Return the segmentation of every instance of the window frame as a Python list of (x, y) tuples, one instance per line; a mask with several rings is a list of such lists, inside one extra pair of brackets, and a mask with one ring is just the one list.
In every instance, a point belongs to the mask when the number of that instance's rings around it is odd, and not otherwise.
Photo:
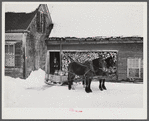
[[(15, 43), (8, 43), (4, 45), (7, 46), (8, 46), (8, 53), (7, 54), (10, 54), (10, 46), (12, 45), (13, 46), (13, 50), (12, 54), (14, 58), (13, 59), (14, 63), (13, 66), (11, 65), (6, 65), (6, 58), (5, 59), (5, 67), (11, 67), (15, 67)], [(6, 57), (6, 49), (5, 51), (5, 57)]]
[[(127, 58), (127, 78), (141, 78), (141, 69), (143, 68), (143, 64), (141, 68), (141, 63), (143, 63), (143, 59), (141, 58)], [(129, 71), (130, 73), (129, 69), (139, 69), (139, 77), (137, 77), (135, 76), (136, 77), (130, 76)], [(133, 65), (129, 63), (135, 63), (133, 62), (137, 59), (138, 60), (138, 64), (136, 65), (139, 67), (133, 67), (129, 65)]]
[(41, 33), (45, 33), (45, 23), (46, 25), (45, 21), (46, 23), (45, 19), (45, 15), (42, 11), (40, 14), (41, 26)]
[(45, 33), (45, 28), (46, 24), (45, 21), (46, 23), (45, 16), (44, 12), (40, 11), (39, 11), (36, 16), (36, 20), (37, 32), (41, 33)]

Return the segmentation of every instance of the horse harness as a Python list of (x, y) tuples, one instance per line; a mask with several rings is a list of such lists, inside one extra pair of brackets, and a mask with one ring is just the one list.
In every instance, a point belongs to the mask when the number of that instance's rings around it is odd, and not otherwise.
[[(94, 68), (92, 69), (85, 65), (81, 63), (78, 63), (81, 65), (86, 67), (87, 69), (88, 67), (87, 71), (82, 75), (84, 76), (82, 76), (85, 84), (86, 86), (86, 76), (91, 70), (95, 75), (96, 71), (94, 70), (95, 64), (94, 66), (92, 62), (90, 62), (90, 65)], [(77, 75), (75, 73), (68, 71), (70, 73), (74, 75)], [(99, 69), (103, 71), (103, 68), (97, 68)], [(76, 63), (77, 63), (77, 62), (76, 61)], [(98, 71), (98, 70), (97, 69), (97, 71)]]

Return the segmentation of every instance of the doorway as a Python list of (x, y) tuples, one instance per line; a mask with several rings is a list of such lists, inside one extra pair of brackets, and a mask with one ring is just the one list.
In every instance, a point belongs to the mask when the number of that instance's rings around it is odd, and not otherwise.
[(58, 70), (60, 70), (60, 52), (50, 52), (49, 57), (50, 55), (49, 59), (50, 57), (50, 74), (53, 74), (53, 68), (52, 70), (54, 59), (55, 57), (56, 59), (56, 60), (59, 66), (58, 65)]

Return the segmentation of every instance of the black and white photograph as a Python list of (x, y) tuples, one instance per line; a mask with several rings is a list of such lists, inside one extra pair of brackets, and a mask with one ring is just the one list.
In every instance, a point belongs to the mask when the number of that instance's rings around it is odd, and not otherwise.
[(2, 118), (5, 119), (147, 119), (147, 2), (2, 2)]

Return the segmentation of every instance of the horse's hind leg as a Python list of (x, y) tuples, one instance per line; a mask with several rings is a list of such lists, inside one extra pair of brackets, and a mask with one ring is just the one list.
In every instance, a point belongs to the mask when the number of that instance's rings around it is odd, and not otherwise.
[(103, 79), (102, 88), (105, 90), (107, 90), (105, 86), (105, 79)]
[(71, 74), (68, 74), (68, 89), (71, 90), (72, 89), (73, 79), (75, 76)]
[(70, 91), (72, 83), (71, 79), (71, 75), (69, 73), (68, 76), (68, 88)]
[(102, 90), (102, 85), (103, 79), (99, 79), (99, 88), (102, 92), (103, 88)]

